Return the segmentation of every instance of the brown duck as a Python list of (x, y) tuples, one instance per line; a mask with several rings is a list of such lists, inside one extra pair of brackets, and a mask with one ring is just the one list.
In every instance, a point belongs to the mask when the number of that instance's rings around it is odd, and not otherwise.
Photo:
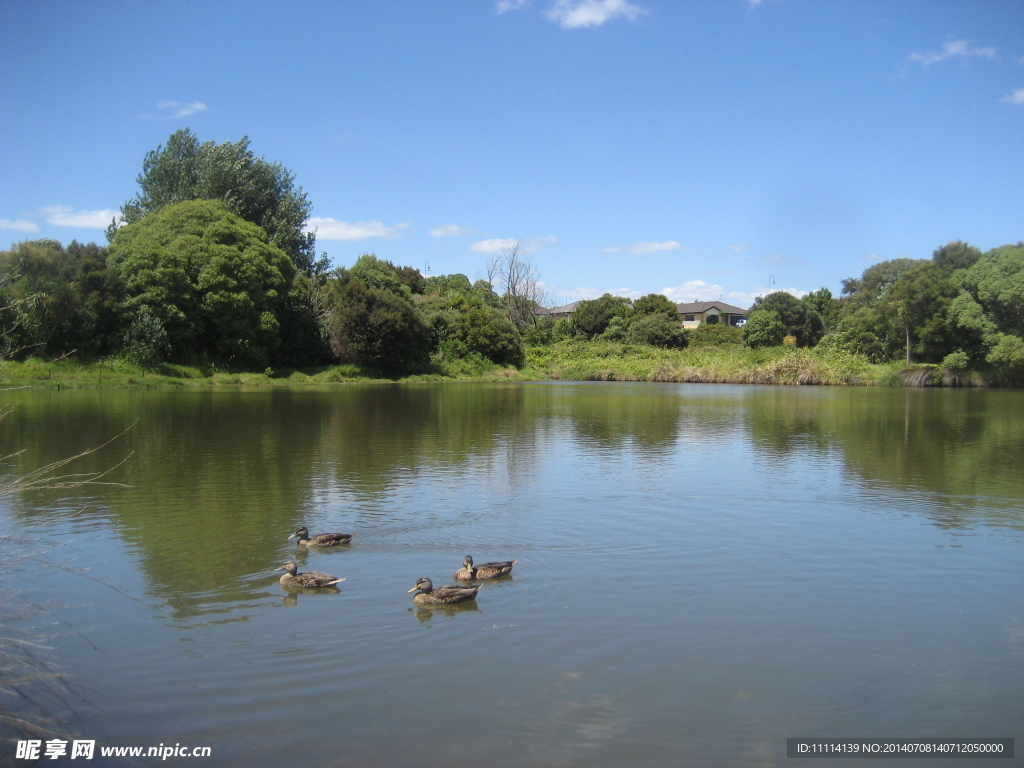
[(298, 572), (294, 561), (288, 560), (275, 571), (286, 570), (285, 574), (280, 577), (280, 583), (282, 587), (297, 589), (310, 589), (332, 587), (346, 579), (338, 578), (319, 572)]
[(460, 580), (479, 580), (495, 578), (509, 574), (518, 560), (485, 563), (478, 565), (474, 565), (472, 556), (467, 555), (464, 560), (463, 567), (455, 573), (454, 578)]
[(323, 533), (311, 536), (305, 526), (301, 526), (293, 534), (289, 536), (289, 540), (293, 538), (298, 538), (298, 545), (308, 547), (327, 547), (350, 543), (355, 534), (337, 533)]
[(414, 605), (448, 605), (474, 600), (481, 585), (471, 586), (447, 585), (442, 587), (434, 588), (430, 579), (420, 578), (409, 592), (418, 592), (413, 598)]

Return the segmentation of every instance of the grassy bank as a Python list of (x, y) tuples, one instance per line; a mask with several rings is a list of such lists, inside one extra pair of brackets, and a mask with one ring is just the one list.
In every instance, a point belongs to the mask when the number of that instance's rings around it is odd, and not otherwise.
[[(733, 345), (673, 350), (614, 342), (565, 341), (553, 345), (527, 348), (527, 364), (519, 370), (494, 364), (478, 356), (434, 363), (430, 371), (395, 379), (350, 364), (307, 369), (254, 372), (229, 372), (166, 363), (149, 370), (116, 360), (84, 364), (69, 360), (48, 362), (36, 359), (0, 363), (0, 387), (109, 388), (263, 387), (309, 387), (357, 382), (391, 381), (416, 382), (447, 381), (524, 381), (549, 379), (583, 381), (630, 381), (805, 385), (903, 386), (932, 386), (943, 382), (943, 372), (926, 366), (907, 370), (902, 363), (874, 364), (860, 356), (820, 349), (785, 347), (750, 349)], [(981, 377), (967, 375), (959, 379), (959, 385), (985, 385)], [(955, 383), (945, 371), (946, 385)]]
[(151, 370), (120, 361), (82, 363), (67, 359), (51, 362), (35, 359), (22, 362), (8, 361), (0, 363), (0, 387), (104, 388), (113, 389), (226, 387), (310, 387), (357, 382), (392, 381), (422, 382), (455, 380), (476, 381), (521, 381), (545, 377), (528, 367), (521, 370), (499, 366), (482, 359), (466, 359), (436, 364), (427, 372), (397, 379), (350, 364), (301, 369), (267, 370), (263, 372), (235, 372), (181, 365), (161, 364)]
[(822, 350), (785, 347), (750, 349), (736, 346), (702, 347), (673, 350), (611, 342), (580, 342), (566, 341), (547, 347), (535, 347), (528, 350), (527, 363), (550, 378), (568, 380), (642, 381), (805, 385), (900, 385), (901, 363), (873, 365), (864, 357)]

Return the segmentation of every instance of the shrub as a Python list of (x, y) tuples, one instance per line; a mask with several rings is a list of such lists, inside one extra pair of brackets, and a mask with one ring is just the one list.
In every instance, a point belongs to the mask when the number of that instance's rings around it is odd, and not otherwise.
[(637, 318), (630, 327), (626, 339), (629, 344), (647, 344), (658, 347), (679, 349), (687, 347), (687, 337), (677, 320), (673, 320), (664, 314), (650, 314)]

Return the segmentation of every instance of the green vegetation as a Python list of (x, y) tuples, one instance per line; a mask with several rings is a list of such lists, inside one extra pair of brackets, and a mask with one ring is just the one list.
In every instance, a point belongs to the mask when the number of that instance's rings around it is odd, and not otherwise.
[(938, 248), (929, 259), (894, 259), (870, 266), (859, 278), (845, 278), (840, 299), (825, 287), (799, 298), (783, 291), (757, 297), (743, 329), (712, 321), (684, 331), (676, 305), (658, 293), (634, 300), (610, 294), (579, 302), (571, 316), (552, 322), (541, 309), (538, 271), (518, 242), (485, 264), (487, 279), (473, 282), (464, 274), (423, 276), (418, 270), (363, 253), (351, 267), (329, 270), (326, 258), (315, 259), (315, 233), (304, 230), (313, 207), (286, 168), (253, 155), (246, 137), (235, 143), (202, 143), (187, 129), (145, 156), (137, 195), (121, 207), (123, 223), (110, 225), (108, 247), (42, 240), (19, 243), (0, 255), (0, 357), (5, 381), (56, 381), (72, 386), (282, 385), (365, 379), (554, 378), (805, 383), (1024, 384), (1024, 242), (983, 252), (959, 240)]

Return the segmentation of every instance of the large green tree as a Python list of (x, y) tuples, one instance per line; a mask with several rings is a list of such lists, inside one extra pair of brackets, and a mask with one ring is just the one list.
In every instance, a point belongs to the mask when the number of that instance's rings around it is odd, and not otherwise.
[(94, 244), (83, 245), (74, 240), (66, 248), (55, 240), (35, 240), (16, 244), (8, 251), (0, 252), (0, 325), (3, 329), (0, 345), (5, 356), (38, 355), (52, 357), (74, 354), (87, 358), (108, 353), (120, 335), (123, 313), (121, 305), (123, 291), (118, 272), (106, 265), (106, 250)]
[(572, 315), (572, 322), (577, 332), (585, 335), (589, 338), (593, 338), (603, 333), (614, 317), (628, 318), (633, 310), (629, 298), (613, 296), (609, 292), (596, 299), (580, 301)]
[[(146, 154), (142, 172), (137, 179), (141, 191), (121, 207), (121, 217), (126, 224), (137, 223), (145, 216), (167, 206), (190, 200), (206, 199), (222, 201), (233, 213), (263, 229), (272, 244), (287, 253), (298, 269), (308, 274), (326, 269), (326, 262), (315, 262), (315, 233), (303, 230), (313, 207), (300, 187), (296, 186), (294, 175), (281, 164), (256, 157), (249, 147), (248, 136), (233, 143), (201, 142), (187, 127), (172, 134), (166, 144)], [(107, 237), (112, 239), (117, 228), (112, 224)]]
[(416, 370), (426, 365), (429, 353), (430, 331), (408, 295), (370, 286), (342, 271), (328, 285), (330, 306), (329, 331), (332, 352), (341, 361), (352, 362), (390, 374), (396, 374)]
[(961, 293), (952, 301), (949, 312), (950, 324), (958, 334), (959, 349), (976, 363), (984, 362), (1012, 383), (1024, 382), (1024, 275), (1024, 242), (997, 248), (987, 252), (965, 271), (956, 273), (960, 276)]
[(758, 311), (774, 312), (784, 328), (784, 335), (794, 336), (798, 345), (804, 347), (815, 346), (824, 334), (824, 321), (812, 304), (803, 302), (787, 292), (779, 291), (756, 297), (751, 313)]
[(111, 262), (122, 270), (128, 297), (126, 307), (135, 315), (148, 315), (156, 319), (166, 332), (172, 358), (185, 361), (210, 361), (242, 367), (261, 367), (273, 361), (280, 346), (280, 317), (296, 269), (286, 253), (269, 242), (265, 231), (231, 212), (225, 203), (200, 199), (167, 206), (119, 229), (110, 244)]

